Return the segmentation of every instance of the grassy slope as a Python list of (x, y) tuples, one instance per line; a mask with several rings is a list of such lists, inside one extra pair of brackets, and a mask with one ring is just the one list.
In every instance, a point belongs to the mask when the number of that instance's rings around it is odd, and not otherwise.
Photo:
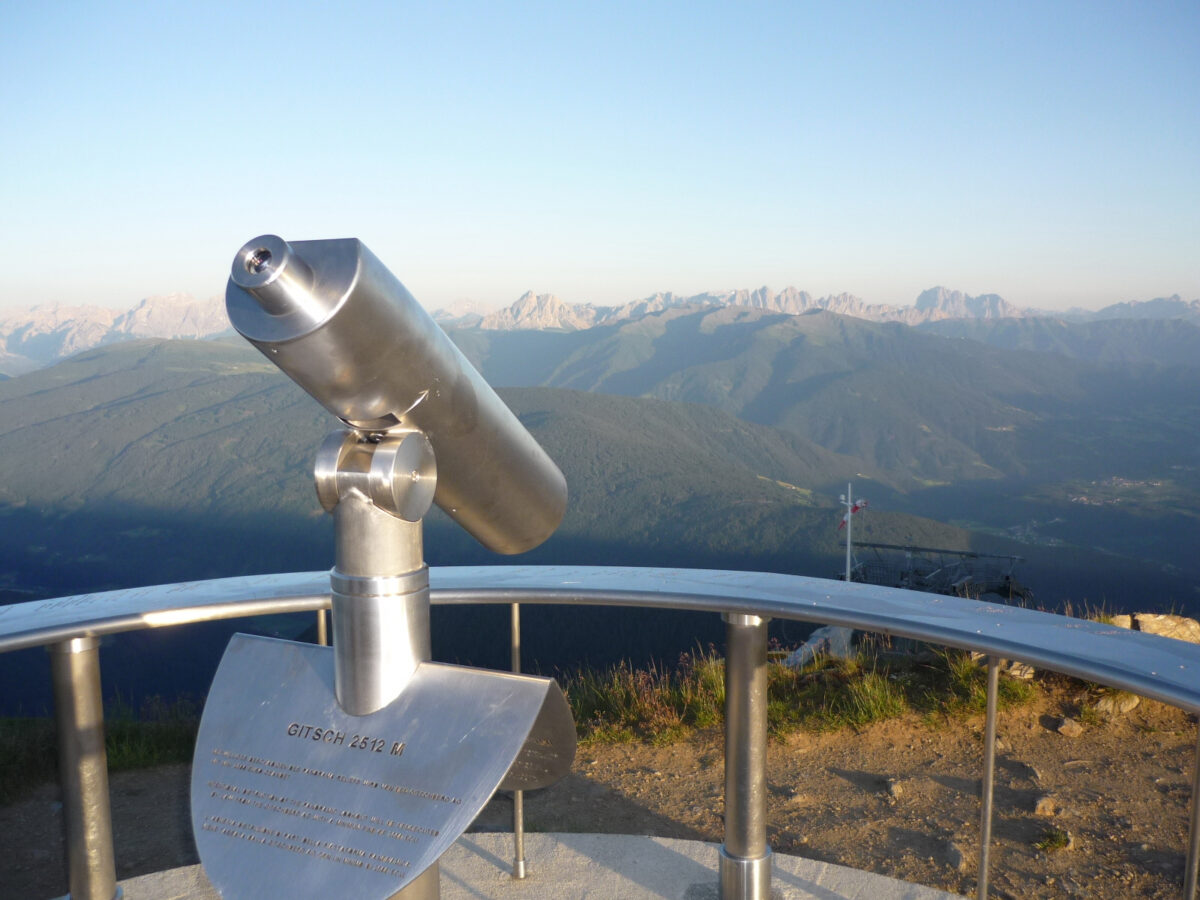
[(1200, 365), (1200, 328), (1193, 322), (1165, 319), (1114, 319), (1091, 322), (1070, 322), (1048, 317), (991, 320), (973, 319), (954, 319), (928, 323), (917, 327), (921, 331), (946, 337), (970, 340), (1007, 350), (1021, 350), (1053, 353), (1079, 360), (1096, 361), (1134, 365), (1174, 365), (1192, 367)]

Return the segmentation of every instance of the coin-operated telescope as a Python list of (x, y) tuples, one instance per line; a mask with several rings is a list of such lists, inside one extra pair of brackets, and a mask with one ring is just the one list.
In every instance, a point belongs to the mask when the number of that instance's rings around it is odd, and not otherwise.
[(225, 299), (233, 327), (327, 409), (361, 435), (384, 435), (398, 431), (421, 431), (436, 455), (437, 485), (433, 501), (485, 546), (500, 553), (519, 553), (539, 545), (556, 529), (565, 512), (567, 489), (561, 472), (464, 356), (389, 270), (357, 239), (287, 242), (270, 234), (250, 241), (237, 253)]
[(563, 694), (552, 680), (430, 663), (428, 571), (424, 563), (421, 520), (433, 502), (490, 550), (510, 554), (532, 549), (553, 534), (565, 512), (567, 489), (562, 473), (502, 401), (392, 273), (357, 238), (289, 243), (272, 234), (245, 243), (235, 257), (225, 299), (233, 327), (345, 425), (322, 443), (314, 469), (319, 501), (335, 521), (335, 566), (331, 574), (333, 649), (238, 635), (227, 649), (206, 704), (192, 770), (193, 823), (200, 855), (210, 879), (226, 898), (329, 895), (425, 900), (439, 896), (436, 860), (464, 830), (498, 786), (518, 790), (551, 784), (569, 769), (575, 750), (574, 726)]

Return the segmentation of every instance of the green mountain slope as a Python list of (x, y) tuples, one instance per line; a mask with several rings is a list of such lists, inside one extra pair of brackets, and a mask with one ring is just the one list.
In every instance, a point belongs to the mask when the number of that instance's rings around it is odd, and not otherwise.
[[(222, 343), (149, 343), (110, 346), (0, 385), (0, 601), (261, 572), (322, 569), (332, 565), (332, 518), (319, 511), (310, 471), (317, 446), (336, 422), (249, 347)], [(838, 512), (823, 491), (865, 468), (787, 433), (742, 422), (713, 408), (543, 388), (503, 390), (502, 395), (564, 470), (572, 496), (564, 524), (546, 544), (516, 560), (490, 554), (435, 509), (426, 522), (426, 558), (432, 565), (524, 562), (769, 569), (830, 576), (839, 567)], [(625, 657), (673, 659), (688, 647), (722, 639), (719, 617), (643, 610), (531, 609), (524, 618), (529, 659), (550, 667)], [(135, 701), (150, 686), (165, 692), (202, 690), (232, 625), (221, 625), (180, 638), (149, 633), (123, 637), (105, 672), (105, 687)], [(434, 651), (438, 659), (504, 666), (508, 647), (503, 609), (454, 608), (434, 612)], [(967, 531), (901, 513), (883, 513), (861, 521), (859, 532), (883, 540), (968, 546)], [(45, 664), (45, 653), (0, 661), (0, 679)]]
[[(839, 550), (833, 494), (865, 466), (826, 451), (790, 434), (751, 424), (704, 406), (546, 389), (506, 390), (501, 394), (562, 467), (572, 491), (568, 514), (558, 535), (534, 559), (562, 558), (567, 545), (597, 542), (618, 549), (618, 557), (635, 563), (766, 569), (824, 574), (834, 571)], [(884, 513), (872, 519), (871, 530), (878, 540), (902, 541), (935, 540), (965, 548), (970, 538), (963, 531), (898, 513)], [(890, 491), (885, 481), (875, 481), (881, 491)], [(586, 561), (600, 562), (590, 550)]]
[(138, 341), (87, 352), (54, 366), (5, 382), (0, 388), (0, 502), (12, 505), (30, 504), (63, 510), (111, 502), (174, 510), (201, 509), (219, 514), (298, 509), (309, 497), (286, 474), (307, 462), (303, 444), (326, 431), (323, 411), (250, 348), (229, 342), (182, 342)]
[[(339, 424), (250, 348), (231, 343), (141, 342), (104, 348), (0, 385), (0, 526), (4, 531), (5, 571), (26, 573), (18, 581), (76, 588), (328, 565), (328, 522), (316, 503), (310, 476), (318, 442)], [(868, 467), (791, 435), (700, 406), (540, 388), (504, 390), (505, 399), (564, 469), (572, 498), (563, 528), (536, 558), (590, 563), (629, 562), (824, 570), (837, 551), (829, 492)], [(482, 561), (493, 558), (444, 519), (432, 517), (428, 551), (434, 562)], [(942, 540), (965, 546), (965, 532), (901, 515), (880, 515), (873, 526), (883, 539)]]
[[(1142, 472), (1168, 458), (1191, 459), (1200, 437), (1200, 371), (1183, 368), (1136, 368), (1071, 359), (1059, 354), (1000, 348), (927, 334), (900, 325), (871, 323), (823, 312), (794, 317), (743, 308), (712, 310), (676, 309), (595, 332), (589, 342), (577, 335), (538, 335), (536, 361), (522, 374), (512, 361), (533, 346), (529, 333), (475, 332), (454, 334), (490, 377), (509, 381), (706, 404), (751, 421), (791, 431), (837, 453), (858, 458), (896, 478), (942, 483), (985, 478), (1024, 477), (1047, 480), (1113, 475), (1114, 458)], [(492, 372), (492, 360), (506, 360)]]
[(1138, 366), (1200, 366), (1200, 327), (1193, 323), (1177, 319), (1113, 319), (1089, 322), (1070, 322), (1054, 318), (1031, 317), (1018, 319), (953, 319), (917, 325), (919, 331), (946, 337), (970, 340), (1007, 350), (1025, 350), (1059, 354), (1073, 359)]
[[(1118, 565), (1160, 596), (1190, 603), (1190, 591), (1158, 579), (1164, 562), (1190, 573), (1192, 558), (1182, 551), (1198, 527), (1193, 496), (1182, 487), (1192, 474), (1179, 462), (1175, 485), (1155, 488), (1136, 510), (1078, 479), (1058, 485), (1011, 479), (973, 482), (976, 486), (913, 492), (909, 481), (817, 445), (792, 432), (746, 422), (712, 406), (545, 388), (503, 389), (501, 394), (565, 471), (571, 493), (568, 516), (552, 540), (523, 559), (540, 562), (754, 568), (830, 576), (841, 567), (835, 496), (848, 479), (874, 504), (856, 534), (864, 540), (1033, 555), (1035, 546), (1081, 545), (1074, 562), (1064, 569), (1057, 548), (1043, 559), (1044, 573), (1021, 573), (1075, 599), (1097, 595)], [(0, 587), (55, 592), (255, 572), (321, 568), (331, 563), (330, 523), (315, 501), (310, 472), (316, 446), (337, 423), (249, 347), (227, 342), (143, 342), (111, 346), (0, 384), (0, 573)], [(862, 328), (834, 316), (808, 316), (818, 325), (779, 350), (780, 362), (800, 359), (800, 348), (875, 342), (878, 357), (905, 364), (888, 329)], [(430, 517), (426, 553), (433, 564), (500, 562), (442, 516)], [(1147, 406), (1144, 424), (1104, 455), (1113, 464), (1145, 464), (1164, 432), (1162, 414)], [(753, 344), (793, 332), (789, 317), (733, 317), (743, 341)], [(1158, 554), (1143, 529), (1127, 527), (1131, 513), (1153, 529), (1163, 493), (1173, 496), (1170, 522), (1175, 541)], [(1190, 433), (1189, 407), (1183, 402), (1171, 422), (1180, 437)], [(685, 328), (704, 324), (684, 313)], [(1096, 504), (1075, 502), (1090, 490)]]

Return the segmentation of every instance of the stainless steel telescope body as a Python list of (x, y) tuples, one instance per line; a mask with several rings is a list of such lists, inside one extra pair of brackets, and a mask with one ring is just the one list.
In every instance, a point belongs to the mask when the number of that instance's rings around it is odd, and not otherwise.
[(236, 255), (226, 294), (227, 313), (234, 328), (340, 420), (363, 433), (417, 429), (425, 434), (433, 447), (438, 472), (434, 502), (486, 547), (502, 554), (519, 553), (539, 545), (556, 529), (566, 509), (567, 487), (562, 473), (459, 350), (391, 272), (356, 238), (289, 243), (271, 234), (250, 240)]

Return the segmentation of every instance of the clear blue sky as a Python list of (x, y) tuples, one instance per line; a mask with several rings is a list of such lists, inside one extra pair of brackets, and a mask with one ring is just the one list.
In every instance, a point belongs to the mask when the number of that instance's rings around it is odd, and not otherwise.
[(430, 307), (466, 298), (498, 306), (530, 288), (576, 302), (616, 303), (650, 294), (789, 284), (819, 294), (847, 291), (873, 302), (907, 303), (935, 283), (1051, 309), (1200, 291), (1200, 2), (1187, 2), (621, 3), (41, 3), (7, 0), (0, 11), (0, 308), (52, 301), (128, 307), (144, 296), (182, 290), (205, 297), (222, 293), (232, 255), (245, 240), (268, 230), (289, 239), (358, 236)]

